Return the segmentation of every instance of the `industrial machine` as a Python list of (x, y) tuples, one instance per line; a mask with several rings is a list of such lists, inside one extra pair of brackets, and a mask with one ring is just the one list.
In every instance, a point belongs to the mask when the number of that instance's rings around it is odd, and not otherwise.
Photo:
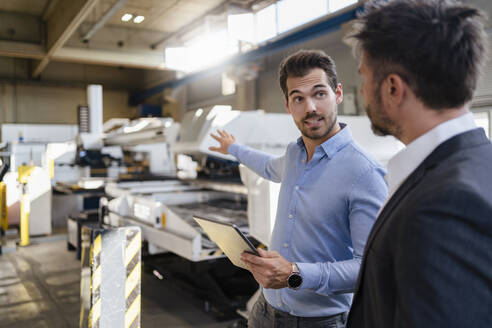
[[(288, 141), (296, 137), (298, 132), (290, 117), (280, 114), (267, 114), (262, 111), (241, 112), (233, 110), (229, 107), (216, 106), (191, 112), (184, 117), (176, 142), (170, 149), (176, 155), (177, 176), (181, 179), (170, 179), (158, 181), (123, 182), (107, 184), (106, 190), (109, 200), (106, 207), (108, 211), (104, 219), (105, 223), (114, 226), (136, 225), (140, 227), (149, 254), (165, 254), (160, 257), (154, 256), (150, 262), (156, 275), (170, 276), (187, 288), (191, 286), (192, 292), (205, 302), (205, 307), (217, 313), (234, 313), (236, 308), (244, 305), (246, 301), (257, 288), (256, 283), (248, 273), (231, 265), (217, 246), (207, 236), (193, 219), (193, 215), (199, 215), (229, 222), (236, 224), (245, 234), (249, 236), (247, 189), (241, 182), (238, 164), (232, 156), (221, 156), (209, 151), (208, 147), (217, 143), (208, 135), (219, 128), (234, 131), (236, 137), (239, 141), (279, 155), (284, 151)], [(277, 124), (284, 126), (282, 132), (291, 131), (295, 136), (278, 138), (270, 137), (264, 141), (261, 136), (252, 134), (252, 128), (260, 122), (272, 122), (272, 117), (277, 118)], [(195, 276), (199, 273), (200, 279)]]
[[(106, 221), (112, 225), (135, 224), (141, 226), (144, 238), (149, 242), (149, 249), (152, 253), (170, 251), (192, 261), (201, 261), (224, 256), (208, 238), (194, 221), (192, 215), (196, 215), (224, 220), (236, 224), (244, 233), (249, 234), (250, 225), (248, 221), (247, 208), (248, 190), (241, 181), (238, 164), (232, 156), (219, 154), (207, 149), (217, 142), (209, 135), (219, 129), (233, 131), (238, 142), (281, 156), (289, 142), (296, 138), (299, 133), (289, 115), (266, 113), (262, 111), (250, 111), (246, 112), (236, 111), (227, 106), (216, 106), (206, 109), (200, 109), (188, 113), (184, 118), (177, 140), (172, 149), (178, 158), (177, 162), (178, 176), (184, 179), (171, 181), (108, 185), (106, 189), (106, 194), (118, 197), (108, 203), (109, 214)], [(269, 128), (276, 124), (278, 129)]]

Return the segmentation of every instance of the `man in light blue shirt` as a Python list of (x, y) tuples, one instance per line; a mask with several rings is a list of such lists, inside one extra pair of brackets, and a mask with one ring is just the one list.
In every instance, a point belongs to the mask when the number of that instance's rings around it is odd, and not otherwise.
[(342, 85), (337, 82), (335, 66), (331, 58), (321, 51), (302, 50), (285, 59), (280, 66), (280, 84), (285, 95), (286, 109), (292, 116), (302, 135), (297, 141), (290, 143), (283, 157), (275, 157), (236, 143), (234, 137), (225, 131), (218, 131), (218, 135), (212, 135), (221, 145), (209, 149), (234, 155), (238, 160), (264, 178), (281, 183), (276, 220), (272, 235), (270, 251), (259, 250), (261, 257), (243, 253), (242, 259), (264, 290), (253, 309), (249, 319), (249, 327), (272, 327), (282, 323), (287, 327), (340, 327), (344, 325), (351, 302), (366, 240), (379, 209), (387, 195), (387, 188), (383, 178), (385, 172), (382, 167), (368, 156), (354, 141), (348, 126), (337, 122), (337, 105), (343, 101)]

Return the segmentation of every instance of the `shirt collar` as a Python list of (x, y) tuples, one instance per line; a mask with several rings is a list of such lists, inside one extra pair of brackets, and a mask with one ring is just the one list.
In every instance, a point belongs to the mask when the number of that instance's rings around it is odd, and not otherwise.
[[(348, 144), (353, 141), (352, 135), (348, 126), (344, 123), (339, 123), (341, 130), (333, 136), (328, 139), (315, 149), (320, 149), (325, 152), (325, 153), (329, 159), (333, 158), (335, 154)], [(297, 143), (300, 147), (305, 148), (304, 143), (302, 137), (298, 137)]]
[(440, 124), (416, 139), (395, 155), (388, 163), (388, 172), (385, 179), (388, 184), (390, 197), (398, 188), (403, 182), (425, 159), (429, 155), (443, 142), (457, 135), (476, 128), (472, 113), (468, 113), (454, 119), (449, 120)]

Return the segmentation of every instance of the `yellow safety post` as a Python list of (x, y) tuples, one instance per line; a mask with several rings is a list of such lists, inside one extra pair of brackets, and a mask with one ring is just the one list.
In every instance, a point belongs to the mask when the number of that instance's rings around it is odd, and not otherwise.
[(27, 192), (27, 187), (28, 179), (34, 169), (34, 165), (22, 165), (18, 167), (18, 180), (22, 185), (22, 191), (20, 209), (20, 234), (21, 238), (19, 246), (27, 246), (30, 244), (29, 235), (29, 222), (30, 204), (30, 200), (29, 196)]
[(49, 162), (49, 169), (50, 179), (53, 179), (54, 177), (54, 159), (50, 159)]
[(8, 228), (8, 209), (6, 201), (7, 197), (6, 192), (6, 185), (4, 182), (0, 182), (0, 226), (4, 233), (5, 232), (6, 232)]

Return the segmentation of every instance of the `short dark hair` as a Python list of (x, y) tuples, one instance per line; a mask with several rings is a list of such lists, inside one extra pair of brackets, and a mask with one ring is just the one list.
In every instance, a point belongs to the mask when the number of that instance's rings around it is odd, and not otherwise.
[(362, 51), (373, 72), (375, 81), (379, 86), (385, 77), (394, 73), (400, 75), (423, 104), (433, 109), (455, 108), (461, 106), (471, 100), (486, 59), (487, 39), (483, 26), (485, 16), (479, 9), (449, 0), (396, 0), (376, 1), (367, 2), (357, 21), (355, 31), (349, 38), (355, 39), (357, 49)]
[(283, 59), (280, 65), (279, 72), (279, 82), (286, 99), (288, 99), (287, 80), (288, 77), (301, 77), (307, 75), (309, 71), (315, 68), (320, 68), (324, 70), (327, 76), (329, 84), (335, 93), (338, 84), (335, 63), (326, 53), (320, 50), (300, 50)]

